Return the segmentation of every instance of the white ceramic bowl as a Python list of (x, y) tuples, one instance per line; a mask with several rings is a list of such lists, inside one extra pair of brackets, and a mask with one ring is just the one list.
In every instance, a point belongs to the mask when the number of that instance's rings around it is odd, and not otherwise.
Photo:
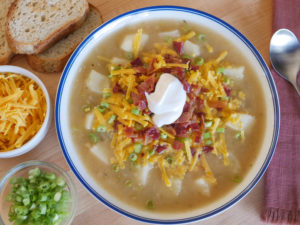
[[(124, 215), (137, 220), (150, 223), (167, 224), (175, 224), (192, 222), (206, 218), (216, 214), (228, 208), (245, 196), (255, 185), (262, 176), (268, 165), (272, 157), (277, 141), (279, 129), (279, 105), (277, 93), (271, 74), (266, 64), (261, 56), (251, 43), (239, 32), (231, 26), (223, 21), (209, 14), (196, 10), (187, 8), (172, 6), (159, 6), (140, 9), (129, 12), (119, 16), (105, 23), (89, 35), (74, 52), (66, 66), (61, 78), (57, 94), (55, 114), (58, 137), (65, 157), (76, 176), (92, 195), (107, 206)], [(147, 211), (134, 208), (120, 201), (100, 187), (87, 171), (76, 151), (76, 147), (72, 141), (68, 114), (69, 112), (68, 107), (71, 94), (71, 84), (76, 79), (76, 75), (83, 62), (95, 47), (103, 40), (119, 29), (128, 26), (141, 22), (145, 22), (158, 19), (185, 20), (201, 26), (208, 27), (220, 35), (231, 41), (241, 52), (247, 59), (257, 74), (257, 79), (261, 84), (264, 89), (264, 100), (267, 105), (266, 120), (267, 130), (263, 142), (262, 147), (253, 166), (240, 184), (235, 188), (217, 201), (211, 203), (204, 207), (187, 212), (179, 213), (161, 213), (154, 211)]]
[(20, 74), (25, 76), (28, 77), (36, 82), (41, 88), (45, 96), (47, 105), (47, 112), (43, 123), (40, 129), (35, 135), (35, 136), (19, 148), (10, 151), (4, 152), (0, 152), (0, 158), (6, 158), (15, 157), (23, 154), (26, 153), (36, 147), (43, 139), (46, 135), (48, 131), (51, 124), (52, 118), (52, 108), (50, 98), (47, 90), (45, 86), (41, 80), (35, 75), (31, 72), (21, 67), (4, 65), (5, 66), (0, 66), (0, 72), (10, 72)]

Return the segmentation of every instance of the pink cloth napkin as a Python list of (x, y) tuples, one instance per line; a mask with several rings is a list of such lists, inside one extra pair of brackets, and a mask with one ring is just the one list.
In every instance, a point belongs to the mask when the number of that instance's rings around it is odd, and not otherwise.
[[(300, 224), (300, 98), (297, 94), (292, 85), (280, 77), (272, 70), (273, 77), (275, 81), (279, 95), (281, 114), (280, 134), (276, 150), (270, 165), (265, 175), (264, 192), (264, 209), (262, 213), (262, 219), (267, 222), (273, 223), (290, 224)], [(273, 32), (281, 28), (286, 28), (294, 32), (299, 40), (300, 36), (300, 0), (274, 0), (274, 11)]]

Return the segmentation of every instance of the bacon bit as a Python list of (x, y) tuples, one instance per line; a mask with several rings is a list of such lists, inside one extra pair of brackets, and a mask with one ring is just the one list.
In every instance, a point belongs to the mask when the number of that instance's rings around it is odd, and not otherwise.
[(154, 67), (154, 63), (157, 62), (156, 58), (153, 58), (151, 62), (147, 71), (147, 73), (148, 75), (152, 73), (153, 72), (155, 68)]
[(145, 140), (149, 141), (147, 140), (151, 139), (156, 140), (160, 138), (160, 132), (157, 128), (153, 126), (153, 127), (150, 128), (146, 130), (145, 135)]
[(202, 135), (199, 135), (195, 136), (194, 142), (200, 144), (202, 140)]
[(120, 83), (116, 83), (114, 87), (113, 88), (113, 92), (116, 93), (120, 92), (121, 93), (125, 94), (125, 92), (121, 87), (119, 84)]
[(115, 120), (113, 126), (115, 132), (119, 131), (118, 130), (118, 125), (121, 124), (118, 120)]
[(196, 103), (196, 107), (198, 110), (202, 110), (202, 109), (204, 105), (204, 100), (203, 100), (199, 97), (197, 97), (195, 103)]
[(143, 152), (139, 155), (142, 157), (146, 156), (145, 155), (145, 153)]
[(177, 63), (181, 64), (182, 63), (182, 59), (176, 56), (171, 56), (173, 55), (166, 54), (164, 57), (166, 63)]
[(133, 60), (129, 63), (134, 67), (143, 66), (143, 62), (139, 59), (141, 58), (137, 58)]
[(179, 42), (173, 41), (173, 47), (176, 52), (180, 55), (183, 53), (183, 47), (184, 43), (183, 42)]
[(155, 151), (159, 154), (164, 151), (167, 147), (166, 145), (158, 145), (155, 147)]
[(152, 75), (140, 84), (137, 87), (138, 91), (143, 94), (143, 93), (148, 92), (146, 93), (150, 93), (154, 90), (155, 82), (156, 84), (156, 79), (155, 75)]
[(161, 67), (160, 72), (165, 73), (171, 73), (172, 71), (172, 69), (170, 68), (162, 68)]
[(192, 116), (194, 110), (194, 106), (191, 106), (187, 101), (183, 109), (183, 113), (181, 115), (174, 123), (185, 123), (189, 122)]
[(185, 58), (183, 58), (182, 61), (185, 65), (186, 64), (188, 63), (190, 66), (191, 62), (191, 59)]
[(147, 108), (146, 100), (144, 95), (140, 95), (133, 92), (131, 92), (131, 97), (133, 101), (134, 105), (138, 106), (138, 108), (142, 111)]
[(214, 148), (211, 146), (203, 146), (203, 151), (204, 153), (208, 153), (212, 151)]
[(191, 65), (191, 70), (196, 71), (200, 68), (199, 67), (198, 65), (193, 65), (192, 67)]
[(188, 131), (187, 127), (185, 127), (185, 124), (177, 123), (174, 128), (176, 132), (176, 136), (182, 137), (186, 137), (186, 135)]
[(166, 125), (164, 128), (165, 131), (174, 136), (176, 135), (176, 130), (170, 125)]
[(181, 83), (183, 83), (183, 87), (186, 92), (189, 93), (190, 93), (191, 89), (191, 85), (185, 80)]
[(147, 74), (147, 69), (141, 66), (137, 67), (134, 67), (134, 69), (137, 73), (138, 74)]
[(195, 94), (197, 96), (200, 94), (201, 90), (202, 89), (198, 86), (200, 85), (192, 84), (191, 87), (191, 92)]
[(204, 93), (209, 91), (209, 89), (202, 87), (201, 88), (200, 93)]
[(209, 101), (208, 104), (209, 106), (215, 108), (219, 110), (221, 110), (225, 108), (226, 108), (227, 104), (227, 101), (225, 100), (220, 100), (216, 101)]
[(202, 112), (200, 116), (201, 127), (200, 132), (203, 133), (205, 129), (205, 120), (204, 115)]
[(223, 87), (225, 92), (227, 96), (230, 96), (231, 94), (231, 88), (225, 84), (223, 84)]
[(128, 127), (126, 126), (124, 130), (125, 135), (128, 137), (132, 137), (134, 132), (134, 128), (132, 127)]
[(179, 150), (183, 148), (184, 146), (185, 145), (181, 142), (177, 140), (174, 140), (172, 144), (172, 146), (175, 150)]
[(171, 73), (175, 76), (181, 81), (183, 81), (185, 77), (185, 73), (184, 69), (179, 67), (174, 67), (176, 68), (173, 68)]
[(131, 137), (131, 140), (134, 145), (135, 143), (135, 138)]
[(198, 131), (200, 127), (198, 123), (192, 123), (188, 125), (188, 128), (192, 130), (193, 131)]

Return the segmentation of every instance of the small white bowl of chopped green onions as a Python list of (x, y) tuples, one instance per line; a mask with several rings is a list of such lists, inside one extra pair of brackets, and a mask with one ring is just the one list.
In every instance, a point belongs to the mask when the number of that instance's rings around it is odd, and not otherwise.
[(50, 225), (64, 225), (71, 224), (74, 217), (77, 205), (76, 190), (72, 180), (64, 170), (54, 164), (41, 161), (29, 161), (20, 164), (11, 169), (0, 181), (0, 224), (3, 224), (28, 225), (26, 224), (37, 225), (45, 224)]

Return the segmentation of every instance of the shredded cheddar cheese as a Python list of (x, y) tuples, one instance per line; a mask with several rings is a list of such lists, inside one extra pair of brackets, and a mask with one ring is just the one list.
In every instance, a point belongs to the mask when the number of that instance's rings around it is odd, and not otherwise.
[(31, 79), (18, 74), (8, 73), (0, 73), (0, 151), (9, 151), (20, 147), (30, 140), (38, 131), (42, 125), (46, 114), (47, 108), (45, 97), (43, 92), (39, 86)]

